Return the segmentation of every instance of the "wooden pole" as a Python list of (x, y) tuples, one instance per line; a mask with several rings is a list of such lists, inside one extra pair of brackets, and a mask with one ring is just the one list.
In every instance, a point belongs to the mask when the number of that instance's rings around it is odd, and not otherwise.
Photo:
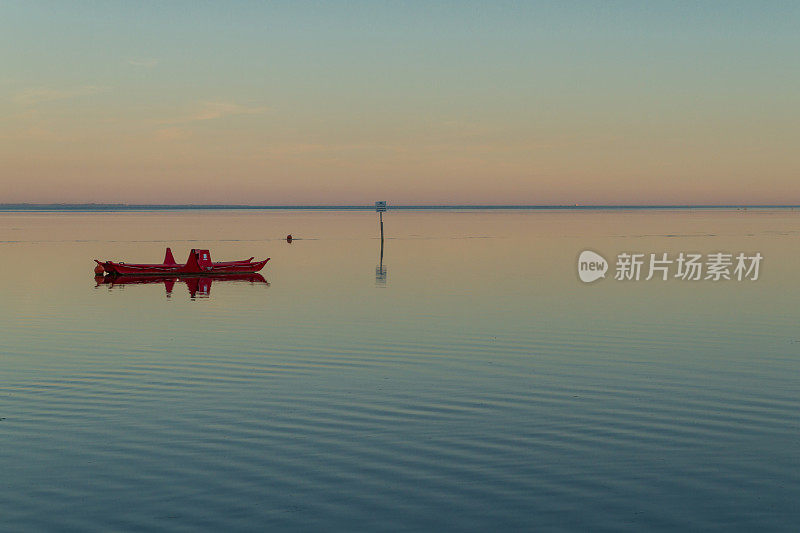
[(382, 216), (382, 212), (379, 212), (380, 222), (381, 243), (380, 254), (380, 264), (382, 265), (384, 246), (384, 229)]

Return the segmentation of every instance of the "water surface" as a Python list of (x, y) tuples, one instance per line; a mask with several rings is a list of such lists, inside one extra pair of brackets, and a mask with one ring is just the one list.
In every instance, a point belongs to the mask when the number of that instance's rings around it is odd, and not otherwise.
[[(797, 325), (800, 211), (714, 210), (387, 212), (383, 265), (374, 212), (281, 211), (1, 213), (0, 349), (0, 529), (97, 530), (465, 530), (518, 529), (627, 530), (655, 529), (794, 530), (800, 516), (796, 503), (800, 494), (800, 332)], [(612, 256), (619, 252), (760, 252), (765, 258), (756, 282), (579, 282), (574, 263), (584, 248)], [(92, 276), (93, 258), (159, 262), (167, 245), (181, 261), (192, 247), (209, 248), (216, 260), (271, 256), (262, 282), (216, 280), (198, 293), (179, 281), (169, 295), (164, 284), (97, 285)]]

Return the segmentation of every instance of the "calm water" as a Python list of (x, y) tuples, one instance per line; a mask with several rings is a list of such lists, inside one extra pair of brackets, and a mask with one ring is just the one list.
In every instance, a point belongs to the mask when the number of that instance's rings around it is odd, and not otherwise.
[[(800, 266), (800, 213), (788, 210), (493, 212), (388, 212), (383, 275), (380, 271), (376, 215), (368, 212), (312, 212), (0, 213), (0, 299), (0, 530), (76, 530), (487, 530), (507, 529), (638, 530), (647, 529), (795, 530), (800, 516), (800, 346), (798, 270)], [(613, 258), (619, 252), (762, 252), (761, 278), (754, 282), (579, 282), (576, 273), (576, 255), (588, 248)], [(215, 282), (196, 290), (179, 281), (168, 296), (164, 285), (95, 285), (92, 258), (159, 262), (168, 244), (182, 261), (191, 247), (209, 247), (217, 260), (270, 256), (264, 282)], [(290, 232), (299, 239), (290, 244), (280, 239)]]

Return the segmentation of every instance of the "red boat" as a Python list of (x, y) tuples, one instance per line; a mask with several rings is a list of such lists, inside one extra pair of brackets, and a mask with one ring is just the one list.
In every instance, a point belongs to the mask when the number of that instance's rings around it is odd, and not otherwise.
[(108, 261), (102, 262), (95, 259), (96, 263), (110, 276), (138, 276), (201, 275), (206, 276), (256, 273), (261, 270), (269, 260), (269, 258), (262, 261), (253, 261), (253, 257), (246, 260), (223, 262), (212, 262), (209, 250), (203, 249), (191, 249), (186, 264), (179, 264), (175, 262), (170, 248), (167, 247), (164, 262), (160, 264), (140, 264)]

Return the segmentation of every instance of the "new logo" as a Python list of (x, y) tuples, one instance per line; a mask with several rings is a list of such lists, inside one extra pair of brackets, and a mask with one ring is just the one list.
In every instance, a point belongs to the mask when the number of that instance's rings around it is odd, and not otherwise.
[(586, 283), (593, 282), (604, 277), (608, 269), (608, 262), (600, 255), (592, 251), (586, 250), (581, 253), (578, 260), (578, 273), (581, 280)]

